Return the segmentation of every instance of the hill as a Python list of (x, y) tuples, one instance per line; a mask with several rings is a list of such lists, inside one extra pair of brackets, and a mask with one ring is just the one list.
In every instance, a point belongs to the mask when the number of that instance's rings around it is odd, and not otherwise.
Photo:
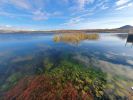
[(123, 26), (117, 29), (133, 29), (133, 26), (129, 25), (124, 25), (126, 26)]

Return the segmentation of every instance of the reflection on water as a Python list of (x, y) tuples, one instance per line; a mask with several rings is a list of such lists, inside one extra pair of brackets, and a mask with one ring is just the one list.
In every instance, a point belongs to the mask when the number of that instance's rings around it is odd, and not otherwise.
[[(96, 41), (90, 41), (83, 39), (77, 47), (73, 46), (69, 44), (65, 44), (63, 43), (57, 44), (52, 40), (54, 35), (52, 34), (41, 34), (36, 34), (0, 34), (0, 85), (0, 99), (16, 99), (14, 98), (31, 100), (34, 99), (55, 99), (59, 100), (64, 98), (65, 99), (75, 99), (106, 100), (110, 99), (119, 100), (117, 99), (124, 100), (133, 100), (133, 90), (130, 88), (133, 87), (133, 55), (133, 49), (126, 47), (125, 48), (126, 38), (121, 38), (119, 34), (111, 36), (110, 34), (99, 34), (101, 38)], [(11, 37), (9, 39), (8, 35)]]
[(129, 35), (128, 35), (126, 44), (129, 43), (131, 43), (131, 48), (133, 45), (133, 34)]

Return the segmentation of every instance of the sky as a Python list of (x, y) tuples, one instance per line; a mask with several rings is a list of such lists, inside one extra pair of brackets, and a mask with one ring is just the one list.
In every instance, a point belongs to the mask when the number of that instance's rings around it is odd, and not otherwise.
[(0, 0), (0, 30), (40, 30), (44, 31), (51, 30), (59, 30), (78, 29), (76, 30), (83, 29), (106, 29), (106, 28), (110, 29), (114, 28), (118, 28), (125, 25), (132, 25), (133, 27), (133, 0)]

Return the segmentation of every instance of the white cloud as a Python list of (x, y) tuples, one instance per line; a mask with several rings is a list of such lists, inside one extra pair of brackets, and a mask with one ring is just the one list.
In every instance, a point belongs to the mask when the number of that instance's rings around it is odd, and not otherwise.
[(27, 30), (31, 28), (35, 28), (39, 26), (16, 26), (4, 25), (0, 25), (0, 30)]
[(91, 15), (95, 14), (93, 13), (88, 13), (90, 14), (86, 14), (79, 16), (81, 17)]
[(63, 13), (58, 11), (50, 14), (51, 13), (47, 13), (44, 11), (45, 12), (38, 11), (34, 11), (36, 12), (31, 12), (35, 15), (31, 18), (34, 20), (44, 20), (49, 19), (50, 15), (51, 16), (61, 15)]
[(133, 4), (131, 3), (129, 4), (128, 5), (128, 6), (132, 6)]
[(0, 11), (0, 15), (9, 16), (7, 17), (13, 18), (26, 17), (31, 17), (31, 15), (18, 14), (9, 13), (4, 11), (3, 10), (2, 8)]
[(30, 10), (35, 9), (35, 7), (39, 8), (40, 7), (44, 7), (49, 0), (45, 0), (45, 3), (44, 0), (0, 0), (1, 4), (4, 4), (2, 5), (7, 4), (8, 4), (12, 5), (18, 9), (23, 9)]
[(8, 25), (0, 25), (0, 30), (10, 30), (14, 27)]
[(14, 5), (16, 8), (21, 9), (30, 9), (30, 2), (29, 4), (28, 0), (27, 1), (23, 0), (19, 1), (21, 0), (1, 0), (1, 3)]
[(116, 2), (115, 5), (118, 6), (122, 5), (130, 1), (131, 0), (120, 0)]
[[(39, 3), (36, 2), (36, 0), (30, 1), (32, 0), (19, 0), (21, 1), (15, 0), (4, 0), (2, 1), (0, 0), (3, 5), (5, 4), (9, 4), (14, 6), (15, 7), (20, 10), (24, 10), (30, 14), (28, 16), (27, 14), (25, 15), (21, 14), (17, 12), (17, 14), (14, 14), (15, 11), (12, 13), (5, 12), (4, 9), (0, 9), (0, 15), (9, 16), (11, 18), (20, 18), (20, 16), (23, 17), (28, 17), (34, 20), (44, 20), (49, 19), (50, 15), (51, 16), (61, 15), (63, 13), (59, 11), (52, 12), (54, 13), (49, 13), (47, 12), (42, 8), (40, 3), (44, 2), (42, 1), (44, 0), (38, 0)], [(35, 9), (36, 4), (37, 6), (41, 6), (37, 9)], [(34, 4), (34, 3), (36, 3), (35, 7)], [(65, 1), (67, 0), (63, 0)]]
[(49, 19), (47, 17), (43, 16), (35, 16), (31, 18), (34, 20), (44, 20)]
[(119, 10), (127, 7), (128, 6), (123, 6), (118, 8), (115, 10)]
[[(98, 0), (96, 5), (89, 10), (91, 12), (95, 10), (96, 8), (100, 6), (104, 3), (107, 3), (100, 8), (101, 9), (107, 9), (109, 7), (104, 7), (109, 3), (106, 2), (109, 2), (111, 0)], [(103, 2), (100, 2), (101, 1)], [(101, 3), (98, 3), (99, 2)]]
[(118, 10), (128, 7), (129, 7), (133, 5), (131, 2), (130, 4), (128, 4), (127, 6), (123, 6), (121, 7), (115, 9)]
[(103, 9), (107, 9), (109, 7), (104, 7), (108, 4), (104, 5), (100, 8)]
[(75, 14), (75, 12), (70, 15), (71, 16), (75, 15)]
[[(132, 21), (131, 21), (133, 18), (129, 18), (125, 19), (126, 18), (116, 17), (115, 18), (111, 17), (113, 18), (108, 18), (94, 19), (90, 19), (83, 21), (76, 22), (76, 24), (71, 23), (73, 24), (63, 24), (65, 25), (69, 25), (74, 27), (72, 28), (79, 29), (102, 29), (107, 28), (112, 29), (120, 27), (123, 25), (127, 25), (125, 24), (130, 25), (131, 25)], [(113, 45), (115, 45), (114, 43)]]
[[(46, 3), (50, 0), (44, 0), (46, 1), (42, 0), (36, 0), (38, 1), (34, 0), (0, 0), (1, 4), (4, 6), (7, 4), (11, 5), (18, 9), (19, 10), (23, 10), (29, 13), (28, 17), (29, 17), (34, 20), (44, 20), (49, 19), (50, 15), (51, 16), (61, 15), (62, 13), (63, 12), (56, 11), (52, 13), (49, 13), (44, 10), (44, 5), (45, 7), (44, 3)], [(0, 12), (1, 16), (2, 15), (8, 16), (12, 18), (16, 18), (16, 17), (20, 16), (19, 14), (14, 14), (15, 11), (12, 13), (5, 12), (3, 8)], [(67, 3), (69, 1), (67, 0), (63, 0), (63, 2)], [(21, 13), (21, 17), (22, 16), (27, 17), (26, 15), (22, 15)]]
[(85, 4), (93, 3), (95, 1), (93, 0), (77, 0), (77, 3), (79, 7), (79, 9), (83, 9), (84, 8)]
[(40, 7), (39, 9), (33, 12), (29, 12), (32, 13), (35, 15), (44, 15), (45, 11), (43, 12), (41, 12), (42, 8)]
[(91, 7), (90, 12), (94, 11), (97, 7), (102, 5), (104, 3), (103, 2), (96, 4), (92, 9)]
[(46, 13), (45, 11), (41, 12), (40, 10), (42, 9), (40, 9), (34, 12), (31, 12), (35, 15), (31, 18), (34, 20), (44, 20), (49, 19), (50, 15), (51, 16), (61, 15), (63, 13), (58, 11), (50, 14), (51, 13)]
[(49, 13), (47, 13), (47, 16), (53, 16), (60, 15), (64, 12), (58, 11), (57, 11), (51, 14)]
[(29, 7), (28, 3), (22, 2), (18, 0), (11, 0), (9, 1), (13, 3), (11, 4), (13, 4), (18, 8), (30, 9), (30, 5)]
[(93, 0), (75, 0), (76, 6), (75, 4), (72, 8), (71, 6), (70, 9), (74, 9), (75, 11), (75, 9), (80, 10), (84, 10), (85, 5), (88, 4), (93, 3), (95, 1)]
[(67, 23), (61, 24), (62, 25), (71, 25), (72, 26), (77, 25), (77, 22), (79, 22), (83, 20), (83, 17), (82, 19), (79, 15), (78, 17), (70, 19)]
[(67, 25), (74, 26), (79, 24), (77, 23), (81, 21), (85, 19), (80, 17), (88, 16), (93, 14), (95, 13), (88, 13), (90, 14), (85, 14), (77, 17), (75, 18), (70, 19), (67, 23), (61, 24), (62, 25)]

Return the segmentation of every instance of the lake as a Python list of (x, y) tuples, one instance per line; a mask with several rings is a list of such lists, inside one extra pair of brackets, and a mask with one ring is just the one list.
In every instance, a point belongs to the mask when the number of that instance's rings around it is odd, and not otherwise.
[(69, 42), (64, 43), (62, 42), (57, 43), (52, 39), (55, 34), (51, 33), (32, 33), (28, 34), (20, 33), (0, 33), (0, 91), (1, 95), (0, 99), (4, 98), (6, 100), (13, 99), (11, 100), (16, 100), (16, 98), (30, 98), (27, 100), (31, 100), (39, 98), (44, 99), (49, 99), (51, 100), (56, 99), (58, 100), (63, 98), (66, 99), (74, 98), (74, 100), (79, 99), (77, 98), (88, 100), (86, 99), (107, 100), (129, 100), (133, 99), (133, 90), (130, 88), (133, 87), (133, 49), (129, 43), (125, 47), (126, 41), (126, 36), (124, 37), (118, 34), (128, 34), (126, 33), (99, 33), (100, 38), (95, 40), (87, 39), (83, 40), (76, 44)]

